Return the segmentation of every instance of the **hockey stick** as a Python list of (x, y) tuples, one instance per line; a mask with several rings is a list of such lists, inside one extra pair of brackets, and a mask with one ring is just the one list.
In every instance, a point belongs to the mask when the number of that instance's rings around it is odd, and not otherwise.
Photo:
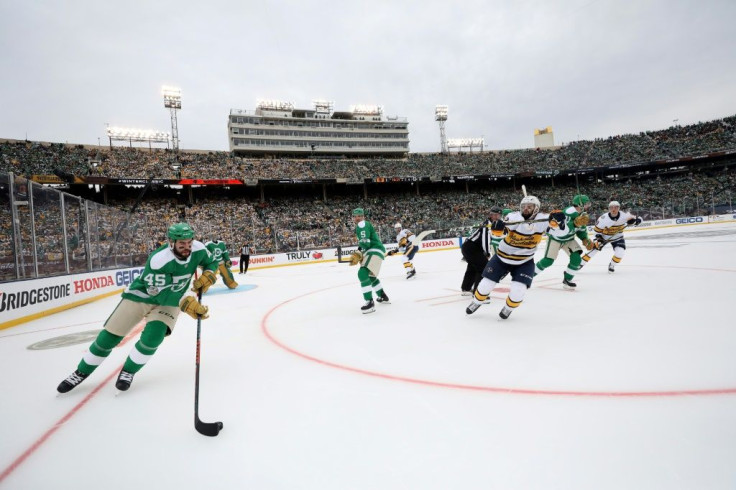
[[(199, 379), (200, 371), (201, 317), (198, 317), (197, 322), (196, 358), (195, 392), (194, 411), (194, 422), (195, 428), (200, 434), (212, 437), (218, 435), (220, 430), (223, 428), (223, 423), (218, 421), (218, 422), (209, 423), (201, 421), (199, 417)], [(202, 295), (201, 290), (197, 297), (201, 305)]]
[[(605, 245), (623, 238), (623, 236), (616, 238), (612, 238), (599, 242), (597, 240), (593, 240), (593, 242), (599, 244), (595, 248), (600, 251)], [(627, 224), (621, 229), (621, 233), (622, 232), (627, 228), (632, 225)]]
[(413, 240), (412, 238), (412, 243), (416, 243), (420, 244), (422, 240), (428, 236), (429, 235), (436, 232), (438, 230), (426, 230), (422, 232), (420, 232)]
[[(462, 228), (478, 228), (483, 227), (492, 228), (490, 224), (486, 225), (480, 224), (482, 225), (462, 226), (454, 227), (450, 228), (427, 230), (420, 233), (414, 241), (419, 242), (424, 239), (428, 235), (433, 233), (442, 232), (446, 232), (452, 230), (456, 230)], [(544, 219), (525, 220), (510, 222), (504, 222), (505, 225), (514, 225), (526, 223), (534, 223), (549, 222), (549, 217)]]

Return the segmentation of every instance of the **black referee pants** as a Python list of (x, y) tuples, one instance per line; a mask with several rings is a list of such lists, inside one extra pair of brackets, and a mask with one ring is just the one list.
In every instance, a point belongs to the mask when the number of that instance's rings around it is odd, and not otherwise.
[(488, 261), (488, 259), (480, 246), (475, 241), (465, 240), (461, 248), (461, 252), (467, 263), (466, 269), (461, 286), (461, 290), (466, 291), (475, 291), (482, 278), (482, 273)]
[(240, 273), (242, 274), (246, 273), (248, 268), (250, 256), (241, 254), (240, 257), (240, 261), (239, 265)]

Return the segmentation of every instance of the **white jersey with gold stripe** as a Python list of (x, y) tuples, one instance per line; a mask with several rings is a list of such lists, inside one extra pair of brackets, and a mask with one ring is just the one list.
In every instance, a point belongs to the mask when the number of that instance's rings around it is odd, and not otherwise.
[(396, 240), (399, 247), (408, 247), (414, 239), (414, 234), (408, 229), (403, 229), (396, 235)]
[(606, 241), (614, 241), (622, 237), (623, 237), (623, 230), (626, 226), (628, 220), (634, 218), (634, 215), (620, 210), (618, 216), (615, 217), (611, 216), (610, 212), (599, 216), (594, 227), (594, 233), (603, 235), (603, 236)]
[[(507, 234), (498, 247), (497, 254), (500, 260), (508, 264), (517, 265), (532, 259), (544, 234), (549, 229), (549, 223), (546, 221), (541, 222), (529, 223), (523, 223), (512, 225), (507, 225)], [(521, 221), (525, 219), (519, 211), (508, 214), (504, 219), (505, 222), (512, 222)], [(546, 213), (539, 213), (533, 218), (536, 220), (545, 220), (550, 216)]]

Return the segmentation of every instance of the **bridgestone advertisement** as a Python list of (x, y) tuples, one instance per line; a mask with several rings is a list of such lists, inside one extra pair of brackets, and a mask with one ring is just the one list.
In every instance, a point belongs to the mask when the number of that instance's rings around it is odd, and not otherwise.
[(68, 308), (89, 302), (102, 297), (121, 292), (123, 288), (130, 284), (144, 269), (139, 267), (82, 274), (60, 276), (56, 277), (4, 283), (0, 284), (0, 329), (5, 328)]

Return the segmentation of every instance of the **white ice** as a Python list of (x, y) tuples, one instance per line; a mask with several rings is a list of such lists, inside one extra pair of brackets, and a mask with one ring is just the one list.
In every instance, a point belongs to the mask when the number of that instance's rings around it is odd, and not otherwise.
[(196, 323), (185, 315), (127, 392), (118, 394), (113, 380), (133, 343), (117, 348), (92, 376), (67, 395), (56, 395), (56, 385), (72, 371), (90, 342), (37, 351), (27, 349), (31, 344), (69, 334), (99, 329), (119, 299), (112, 297), (0, 332), (0, 425), (0, 489), (28, 489), (434, 489), (736, 489), (736, 286), (736, 223), (627, 233), (628, 253), (613, 275), (606, 271), (612, 251), (607, 247), (576, 276), (577, 292), (560, 287), (566, 255), (536, 279), (521, 306), (504, 322), (497, 317), (506, 293), (499, 291), (471, 317), (464, 314), (469, 298), (460, 296), (459, 287), (465, 266), (458, 249), (416, 255), (417, 278), (407, 281), (399, 258), (387, 258), (380, 275), (392, 304), (376, 306), (375, 314), (361, 315), (362, 298), (354, 267), (336, 263), (254, 270), (235, 279), (256, 289), (227, 293), (219, 282), (205, 298), (212, 314), (202, 325), (200, 416), (206, 422), (223, 421), (224, 428), (217, 438), (204, 437), (193, 430), (193, 408)]

